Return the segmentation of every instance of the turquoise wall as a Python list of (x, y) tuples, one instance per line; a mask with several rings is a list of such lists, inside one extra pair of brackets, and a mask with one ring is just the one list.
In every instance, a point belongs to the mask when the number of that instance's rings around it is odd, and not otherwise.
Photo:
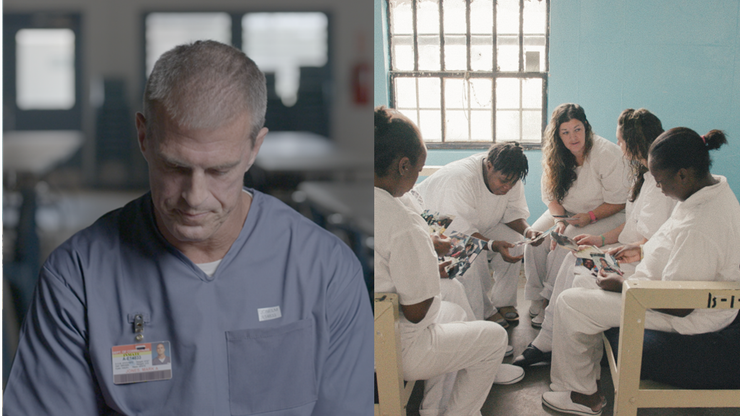
[[(548, 114), (558, 105), (565, 102), (576, 102), (583, 106), (596, 133), (614, 142), (617, 117), (623, 109), (644, 107), (652, 111), (662, 120), (665, 129), (685, 125), (703, 134), (712, 129), (723, 129), (729, 135), (729, 145), (711, 153), (714, 161), (712, 172), (726, 176), (735, 194), (740, 195), (740, 114), (740, 0), (551, 0), (550, 65), (548, 99)], [(541, 152), (527, 151), (531, 171), (525, 189), (533, 221), (546, 209), (540, 198)], [(387, 83), (384, 44), (377, 42), (383, 26), (383, 14), (376, 17), (376, 68), (375, 80), (376, 104), (387, 104)], [(430, 150), (428, 164), (444, 164), (475, 152), (459, 150)], [(384, 0), (375, 0), (377, 13), (384, 4)]]

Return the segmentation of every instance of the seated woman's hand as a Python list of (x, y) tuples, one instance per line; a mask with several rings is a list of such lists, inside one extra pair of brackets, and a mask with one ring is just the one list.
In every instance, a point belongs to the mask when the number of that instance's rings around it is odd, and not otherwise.
[(452, 261), (453, 260), (448, 260), (438, 264), (439, 270), (440, 278), (449, 278), (446, 268), (451, 265)]
[[(537, 230), (529, 229), (524, 237), (528, 239), (532, 240), (542, 235), (542, 232)], [(544, 241), (544, 237), (538, 241), (533, 243), (530, 244), (535, 247), (540, 245)]]
[(641, 260), (641, 249), (640, 245), (630, 244), (611, 249), (606, 251), (607, 254), (611, 254), (619, 263), (631, 263), (636, 262)]
[(618, 292), (622, 292), (622, 285), (624, 281), (624, 277), (616, 273), (606, 273), (605, 277), (600, 273), (596, 280), (597, 285), (602, 289), (606, 291)]
[(579, 213), (574, 215), (571, 219), (566, 220), (569, 224), (574, 226), (577, 227), (583, 227), (591, 223), (591, 218), (589, 214), (587, 213)]
[[(553, 231), (559, 234), (564, 234), (565, 230), (566, 229), (568, 225), (565, 221), (566, 220), (560, 220), (556, 223), (556, 227)], [(552, 251), (556, 249), (557, 243), (554, 239), (551, 238), (550, 247), (550, 251)]]
[(596, 236), (585, 234), (574, 236), (573, 240), (580, 246), (589, 246), (593, 245), (598, 247), (602, 246), (601, 245), (602, 240), (600, 236)]
[(449, 253), (452, 247), (451, 239), (443, 234), (441, 235), (435, 234), (431, 236), (436, 253), (441, 256)]
[(506, 262), (511, 263), (515, 263), (519, 261), (523, 258), (523, 255), (517, 256), (511, 256), (509, 253), (508, 248), (514, 247), (512, 246), (514, 245), (505, 241), (494, 241), (491, 243), (491, 247), (494, 252), (498, 252)]

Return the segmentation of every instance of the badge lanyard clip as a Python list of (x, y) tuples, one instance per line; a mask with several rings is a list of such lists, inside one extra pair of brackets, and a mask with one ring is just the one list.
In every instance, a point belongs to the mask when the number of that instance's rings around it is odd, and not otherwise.
[(135, 340), (141, 342), (144, 338), (143, 330), (144, 328), (144, 320), (142, 315), (141, 314), (137, 314), (134, 318), (134, 332), (136, 333)]

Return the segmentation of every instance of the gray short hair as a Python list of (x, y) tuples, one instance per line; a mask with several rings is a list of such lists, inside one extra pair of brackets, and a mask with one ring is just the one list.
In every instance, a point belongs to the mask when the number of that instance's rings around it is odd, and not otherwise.
[(237, 48), (214, 41), (206, 40), (178, 46), (166, 52), (158, 59), (146, 84), (143, 107), (149, 132), (156, 126), (155, 106), (166, 112), (179, 126), (191, 129), (212, 129), (221, 126), (246, 112), (250, 112), (251, 124), (250, 138), (253, 142), (264, 124), (265, 119), (267, 95), (265, 77), (253, 61)]

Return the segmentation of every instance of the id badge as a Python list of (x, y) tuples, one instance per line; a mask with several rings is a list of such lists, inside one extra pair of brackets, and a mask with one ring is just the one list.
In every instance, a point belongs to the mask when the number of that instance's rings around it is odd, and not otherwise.
[(156, 342), (114, 346), (112, 348), (112, 360), (114, 384), (126, 384), (139, 382), (152, 381), (167, 380), (172, 378), (171, 350), (169, 341)]

